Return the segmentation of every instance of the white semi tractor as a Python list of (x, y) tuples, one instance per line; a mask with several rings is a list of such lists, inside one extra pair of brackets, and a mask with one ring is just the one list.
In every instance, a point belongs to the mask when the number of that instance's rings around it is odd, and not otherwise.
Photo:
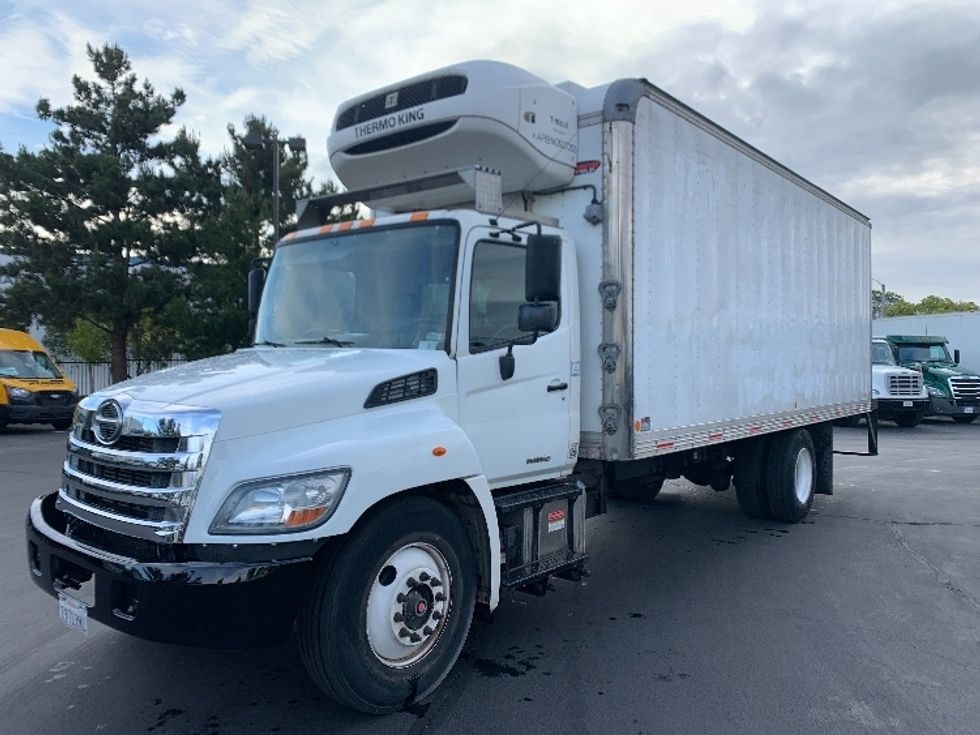
[[(801, 521), (818, 493), (832, 493), (833, 420), (870, 411), (870, 224), (866, 217), (648, 82), (631, 78), (592, 88), (550, 84), (520, 69), (491, 61), (449, 67), (363, 95), (340, 106), (328, 143), (332, 165), (351, 193), (307, 202), (297, 230), (280, 242), (268, 270), (250, 275), (250, 294), (258, 306), (254, 347), (121, 383), (83, 400), (70, 433), (61, 487), (31, 505), (27, 529), (30, 573), (72, 628), (94, 620), (146, 639), (205, 645), (250, 645), (284, 640), (295, 628), (309, 675), (336, 701), (364, 712), (387, 713), (426, 696), (444, 679), (462, 650), (475, 610), (492, 611), (507, 590), (541, 588), (550, 576), (578, 578), (586, 557), (584, 520), (605, 510), (608, 492), (616, 487), (654, 494), (664, 479), (681, 476), (721, 491), (733, 485), (747, 515), (785, 522)], [(371, 219), (329, 225), (331, 208), (357, 200), (373, 208)]]

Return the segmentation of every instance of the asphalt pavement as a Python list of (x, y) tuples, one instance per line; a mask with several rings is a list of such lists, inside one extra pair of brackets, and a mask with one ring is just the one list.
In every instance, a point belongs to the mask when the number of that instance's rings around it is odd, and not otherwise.
[[(818, 496), (808, 520), (793, 527), (743, 518), (731, 492), (718, 493), (680, 481), (669, 482), (655, 502), (646, 505), (614, 500), (607, 515), (588, 521), (591, 576), (579, 583), (557, 581), (543, 598), (517, 593), (503, 601), (491, 622), (475, 622), (464, 655), (437, 694), (411, 711), (379, 719), (346, 712), (323, 699), (306, 677), (293, 645), (240, 652), (171, 647), (132, 639), (91, 622), (87, 636), (67, 629), (58, 620), (56, 600), (41, 593), (28, 577), (23, 523), (30, 499), (57, 486), (66, 434), (45, 429), (9, 430), (0, 439), (0, 734), (81, 733), (234, 735), (256, 733), (840, 733), (980, 733), (980, 425), (961, 426), (939, 419), (909, 430), (882, 424), (880, 458), (837, 457), (835, 496)], [(864, 429), (837, 429), (837, 447), (862, 448)]]

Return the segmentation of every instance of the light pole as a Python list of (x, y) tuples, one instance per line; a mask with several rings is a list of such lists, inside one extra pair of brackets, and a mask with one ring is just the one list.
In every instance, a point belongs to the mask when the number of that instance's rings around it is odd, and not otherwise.
[(886, 288), (884, 283), (872, 277), (871, 280), (874, 282), (879, 284), (881, 288), (881, 293), (879, 309), (879, 318), (884, 318), (886, 315)]
[(280, 178), (281, 153), (280, 144), (284, 142), (293, 152), (306, 151), (306, 139), (298, 136), (289, 138), (284, 141), (280, 141), (275, 131), (268, 139), (256, 131), (251, 131), (242, 138), (242, 143), (246, 149), (261, 150), (267, 145), (271, 145), (273, 152), (273, 165), (272, 188), (273, 203), (272, 214), (274, 233), (274, 244), (279, 242), (279, 214), (280, 192), (279, 182)]

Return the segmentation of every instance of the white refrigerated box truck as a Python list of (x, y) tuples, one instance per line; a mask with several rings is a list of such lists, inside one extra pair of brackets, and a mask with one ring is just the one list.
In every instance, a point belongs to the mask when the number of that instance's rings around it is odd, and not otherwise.
[[(806, 516), (815, 494), (832, 492), (833, 419), (870, 411), (870, 224), (866, 217), (643, 79), (626, 79), (591, 89), (547, 83), (516, 66), (472, 61), (376, 90), (340, 106), (328, 142), (332, 165), (351, 192), (306, 202), (296, 231), (282, 239), (268, 269), (250, 273), (249, 294), (256, 307), (255, 347), (127, 381), (83, 400), (71, 431), (62, 487), (32, 504), (27, 528), (30, 572), (40, 587), (58, 598), (63, 622), (78, 628), (94, 620), (147, 639), (207, 645), (244, 645), (280, 641), (295, 628), (308, 672), (326, 693), (346, 706), (374, 713), (391, 712), (429, 694), (446, 676), (463, 646), (475, 609), (491, 612), (507, 589), (544, 590), (549, 576), (579, 578), (586, 558), (584, 519), (605, 510), (609, 491), (653, 497), (665, 478), (680, 477), (724, 491), (734, 482), (739, 505), (751, 516), (792, 523)], [(372, 207), (372, 218), (330, 224), (333, 208), (353, 201)], [(877, 438), (869, 421), (869, 453)]]

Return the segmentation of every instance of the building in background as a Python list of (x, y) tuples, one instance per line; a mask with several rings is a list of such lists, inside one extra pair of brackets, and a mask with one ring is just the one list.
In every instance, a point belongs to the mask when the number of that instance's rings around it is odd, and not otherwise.
[(944, 336), (948, 339), (950, 352), (959, 348), (962, 364), (975, 369), (980, 368), (980, 312), (952, 312), (936, 314), (892, 317), (873, 320), (873, 332), (874, 336), (899, 335), (917, 335)]

